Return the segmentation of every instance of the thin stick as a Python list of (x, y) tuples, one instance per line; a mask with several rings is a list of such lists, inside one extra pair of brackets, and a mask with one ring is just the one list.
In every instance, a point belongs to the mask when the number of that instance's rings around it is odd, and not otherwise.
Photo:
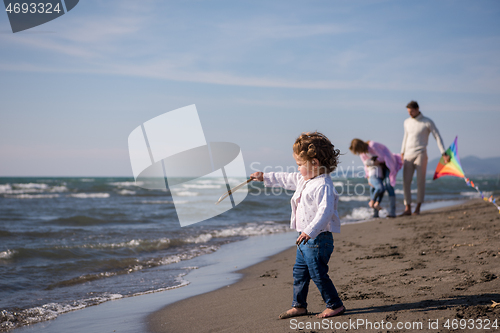
[(229, 190), (228, 192), (221, 196), (217, 202), (215, 203), (216, 205), (218, 204), (230, 195), (242, 187), (247, 184), (251, 181), (252, 181), (252, 178), (249, 179), (242, 183)]

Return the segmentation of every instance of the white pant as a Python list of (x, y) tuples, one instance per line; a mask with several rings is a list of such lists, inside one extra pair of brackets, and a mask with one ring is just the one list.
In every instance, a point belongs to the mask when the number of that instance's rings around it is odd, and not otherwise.
[(413, 155), (406, 156), (406, 154), (404, 155), (403, 170), (403, 181), (404, 199), (405, 205), (410, 205), (412, 201), (411, 194), (411, 185), (413, 178), (414, 173), (416, 169), (417, 175), (417, 203), (421, 203), (424, 201), (425, 191), (425, 179), (428, 159), (426, 151)]

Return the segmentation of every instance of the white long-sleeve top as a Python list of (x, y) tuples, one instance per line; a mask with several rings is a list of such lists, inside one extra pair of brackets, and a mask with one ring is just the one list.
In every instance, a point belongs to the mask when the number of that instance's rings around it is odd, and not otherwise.
[(340, 221), (337, 209), (339, 198), (329, 174), (323, 174), (306, 181), (299, 172), (295, 173), (277, 172), (263, 173), (265, 187), (282, 187), (289, 190), (296, 190), (291, 199), (291, 209), (292, 207), (290, 227), (300, 232), (304, 232), (313, 239), (322, 232), (326, 231), (340, 233)]
[(420, 113), (416, 118), (407, 118), (404, 122), (404, 136), (401, 151), (406, 156), (415, 155), (425, 151), (428, 144), (429, 133), (432, 133), (436, 141), (441, 154), (445, 153), (446, 150), (443, 144), (443, 142), (438, 130), (432, 120), (424, 116)]

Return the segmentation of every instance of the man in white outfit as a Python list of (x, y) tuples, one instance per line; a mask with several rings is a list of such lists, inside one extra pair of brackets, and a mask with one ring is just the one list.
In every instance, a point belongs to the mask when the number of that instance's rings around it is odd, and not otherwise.
[(403, 182), (405, 209), (403, 215), (411, 215), (411, 185), (415, 169), (417, 172), (417, 204), (413, 215), (419, 215), (421, 205), (424, 200), (425, 190), (425, 180), (427, 164), (428, 160), (426, 148), (428, 143), (429, 134), (432, 133), (437, 143), (439, 149), (446, 163), (450, 162), (450, 158), (446, 153), (441, 136), (433, 121), (423, 115), (419, 110), (419, 104), (415, 101), (411, 101), (407, 106), (407, 110), (410, 116), (404, 122), (404, 136), (402, 145), (401, 156), (403, 160)]

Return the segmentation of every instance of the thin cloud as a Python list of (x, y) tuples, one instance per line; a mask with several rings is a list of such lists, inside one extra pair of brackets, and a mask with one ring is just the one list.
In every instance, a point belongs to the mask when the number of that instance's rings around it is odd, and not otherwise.
[[(382, 34), (374, 38), (366, 38), (370, 28), (367, 24), (355, 25), (347, 20), (343, 24), (294, 22), (276, 16), (254, 17), (250, 14), (239, 21), (233, 19), (210, 26), (201, 38), (195, 39), (197, 30), (186, 25), (178, 28), (180, 18), (166, 24), (171, 31), (165, 32), (165, 26), (156, 32), (150, 22), (159, 18), (150, 6), (148, 10), (135, 8), (133, 2), (113, 2), (105, 16), (75, 17), (67, 28), (58, 29), (58, 34), (2, 36), (2, 44), (7, 47), (22, 48), (31, 53), (46, 51), (35, 64), (28, 65), (25, 59), (3, 59), (0, 69), (6, 71), (77, 73), (95, 73), (187, 82), (254, 87), (331, 90), (352, 90), (356, 89), (406, 91), (473, 92), (499, 93), (500, 88), (500, 62), (496, 45), (500, 45), (498, 37), (472, 38), (468, 40), (452, 40), (435, 49), (405, 50), (405, 38)], [(316, 38), (327, 38), (331, 43), (323, 43), (317, 52), (303, 50), (297, 42), (311, 42)], [(338, 43), (334, 37), (356, 33), (366, 36), (351, 44)], [(177, 32), (186, 33), (187, 41), (196, 39), (196, 43), (184, 41)], [(450, 69), (450, 74), (434, 73), (435, 69)]]
[(260, 17), (242, 21), (222, 23), (218, 25), (218, 29), (222, 34), (242, 36), (246, 40), (284, 39), (296, 39), (324, 35), (337, 35), (354, 32), (358, 30), (351, 27), (337, 24), (310, 24), (287, 22), (283, 22), (275, 17)]

